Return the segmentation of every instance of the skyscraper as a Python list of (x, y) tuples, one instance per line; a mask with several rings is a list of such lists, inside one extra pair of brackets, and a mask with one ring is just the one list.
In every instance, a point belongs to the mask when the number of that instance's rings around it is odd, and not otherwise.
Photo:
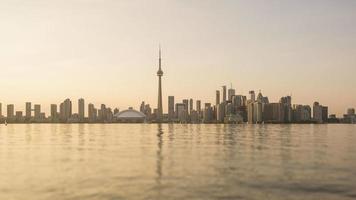
[(84, 114), (85, 110), (84, 106), (86, 105), (84, 105), (85, 103), (83, 98), (80, 98), (78, 101), (78, 112), (79, 120), (83, 121), (84, 119)]
[(157, 71), (157, 75), (159, 79), (158, 86), (158, 97), (157, 114), (157, 121), (160, 121), (162, 118), (163, 113), (162, 102), (162, 94), (161, 77), (163, 76), (163, 72), (161, 68), (161, 48), (159, 48), (159, 70)]
[(223, 90), (223, 97), (222, 102), (226, 102), (226, 86), (222, 86)]
[(32, 109), (31, 102), (26, 102), (26, 111), (25, 112), (27, 113), (25, 114), (26, 116), (25, 115), (26, 119), (27, 120), (31, 119), (32, 115), (31, 116)]
[(37, 104), (35, 104), (34, 107), (34, 118), (36, 119), (40, 119), (41, 111), (41, 105)]
[(10, 119), (14, 118), (14, 105), (13, 104), (9, 104), (8, 106), (7, 104), (7, 118)]
[(216, 101), (215, 105), (218, 106), (216, 105), (220, 104), (220, 91), (218, 90), (216, 90)]
[(228, 90), (228, 101), (232, 101), (232, 97), (235, 95), (235, 89), (231, 88)]
[(0, 103), (0, 117), (2, 117), (2, 103)]
[(168, 116), (169, 120), (172, 120), (174, 117), (174, 96), (169, 96), (168, 99)]
[(189, 114), (191, 114), (193, 110), (193, 99), (190, 99), (189, 104)]
[(90, 103), (88, 106), (88, 117), (90, 122), (91, 122), (95, 121), (96, 115), (96, 110), (93, 104)]
[(57, 104), (51, 104), (51, 116), (52, 120), (57, 119)]
[(196, 102), (196, 109), (199, 115), (201, 112), (201, 102), (202, 101), (198, 100)]

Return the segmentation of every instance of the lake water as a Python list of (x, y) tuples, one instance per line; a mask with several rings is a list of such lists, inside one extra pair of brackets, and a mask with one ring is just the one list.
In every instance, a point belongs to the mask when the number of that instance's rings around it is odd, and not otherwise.
[(297, 199), (356, 199), (356, 125), (228, 125), (134, 124), (27, 124), (19, 125), (9, 124), (8, 126), (0, 125), (0, 200), (13, 200), (33, 199), (37, 200), (102, 199), (150, 199), (154, 200), (187, 199)]

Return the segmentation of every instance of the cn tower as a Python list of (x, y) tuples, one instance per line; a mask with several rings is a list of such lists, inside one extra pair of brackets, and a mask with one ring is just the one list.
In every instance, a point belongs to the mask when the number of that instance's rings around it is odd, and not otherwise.
[(161, 68), (161, 47), (159, 47), (159, 70), (157, 71), (157, 75), (159, 79), (158, 86), (158, 98), (157, 115), (157, 121), (161, 121), (163, 113), (162, 104), (162, 94), (161, 77), (163, 76), (163, 72)]

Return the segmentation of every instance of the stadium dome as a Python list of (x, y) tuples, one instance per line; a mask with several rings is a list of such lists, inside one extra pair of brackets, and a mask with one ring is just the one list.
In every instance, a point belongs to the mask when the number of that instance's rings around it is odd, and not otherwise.
[(133, 123), (144, 122), (146, 118), (146, 115), (141, 112), (138, 111), (133, 109), (131, 106), (129, 109), (122, 111), (114, 115), (117, 121), (122, 122)]

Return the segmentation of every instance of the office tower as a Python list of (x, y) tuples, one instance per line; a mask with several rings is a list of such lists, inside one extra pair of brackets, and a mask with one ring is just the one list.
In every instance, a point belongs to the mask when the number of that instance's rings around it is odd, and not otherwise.
[(14, 105), (13, 104), (9, 104), (8, 106), (7, 104), (7, 118), (9, 119), (13, 119), (14, 117)]
[(307, 122), (311, 120), (311, 110), (310, 106), (306, 105), (294, 105), (293, 108), (293, 121), (296, 122)]
[(199, 114), (201, 113), (201, 102), (202, 101), (198, 100), (196, 102), (196, 109)]
[(57, 119), (57, 104), (51, 104), (50, 108), (51, 112), (51, 116), (52, 120)]
[(206, 123), (211, 123), (213, 120), (213, 109), (210, 103), (205, 103), (203, 115), (203, 122)]
[(262, 103), (260, 102), (254, 102), (253, 104), (254, 108), (253, 109), (254, 115), (253, 120), (254, 118), (254, 123), (261, 123), (262, 121)]
[(163, 72), (161, 68), (161, 48), (159, 48), (159, 70), (157, 71), (157, 75), (159, 79), (158, 88), (158, 97), (157, 114), (157, 121), (160, 121), (162, 118), (163, 113), (162, 100), (162, 94), (161, 77), (163, 76)]
[(0, 119), (2, 116), (2, 103), (0, 103)]
[(241, 95), (235, 95), (237, 96), (233, 96), (232, 99), (232, 103), (235, 107), (239, 107), (243, 106), (243, 100)]
[(23, 115), (22, 111), (16, 111), (16, 121), (20, 122), (21, 120), (22, 122), (22, 116), (23, 118), (22, 114)]
[(185, 107), (185, 111), (187, 112), (188, 115), (189, 104), (189, 100), (187, 99), (183, 99), (183, 101), (182, 101)]
[(96, 117), (96, 110), (93, 104), (89, 103), (91, 104), (88, 104), (88, 117), (90, 122), (92, 122), (96, 119), (95, 115)]
[(235, 89), (231, 88), (228, 90), (228, 101), (230, 101), (231, 103), (232, 99), (232, 98), (235, 94)]
[(323, 123), (323, 107), (318, 103), (320, 102), (314, 102), (313, 107), (313, 120), (318, 123)]
[(216, 90), (216, 100), (215, 105), (218, 106), (216, 105), (220, 104), (220, 91), (218, 90)]
[(194, 109), (193, 108), (193, 99), (190, 99), (189, 104), (189, 114), (191, 114)]
[(250, 99), (253, 103), (256, 99), (255, 98), (255, 92), (252, 90), (253, 91), (249, 91), (250, 97)]
[(222, 102), (226, 102), (226, 86), (222, 86), (223, 91), (223, 95)]
[(78, 112), (79, 120), (83, 121), (84, 120), (85, 112), (85, 102), (83, 98), (80, 98), (78, 101)]
[(280, 103), (269, 103), (264, 105), (263, 120), (264, 122), (271, 123), (280, 123), (284, 121), (284, 106)]
[(216, 118), (217, 122), (221, 122), (220, 123), (224, 121), (225, 113), (225, 109), (226, 103), (224, 102), (221, 103), (216, 106)]
[(40, 119), (41, 111), (41, 105), (37, 104), (35, 104), (34, 107), (34, 118), (36, 119)]
[(168, 119), (170, 120), (174, 119), (174, 103), (175, 105), (174, 100), (174, 96), (168, 96)]
[(181, 122), (186, 122), (187, 120), (187, 114), (186, 105), (183, 103), (178, 103), (174, 106), (176, 106), (175, 111), (176, 109), (176, 118)]
[(322, 106), (322, 119), (324, 123), (327, 122), (328, 122), (328, 107), (326, 106)]
[(106, 106), (105, 104), (101, 104), (101, 107), (98, 113), (99, 117), (99, 119), (105, 121), (106, 119), (107, 114), (106, 111), (107, 111)]
[(72, 116), (72, 103), (70, 99), (66, 99), (60, 106), (61, 117), (65, 122), (69, 120), (68, 119)]
[(249, 100), (247, 107), (248, 123), (250, 124), (254, 124), (255, 121), (254, 116), (254, 102), (250, 101)]
[(31, 102), (26, 102), (26, 106), (25, 104), (26, 109), (25, 114), (27, 116), (25, 116), (27, 120), (31, 119), (32, 115), (32, 109)]
[(280, 103), (284, 106), (284, 112), (285, 116), (284, 117), (284, 122), (288, 122), (288, 123), (292, 122), (292, 108), (291, 104), (292, 104), (291, 96), (285, 96), (287, 97), (283, 97), (280, 99)]

